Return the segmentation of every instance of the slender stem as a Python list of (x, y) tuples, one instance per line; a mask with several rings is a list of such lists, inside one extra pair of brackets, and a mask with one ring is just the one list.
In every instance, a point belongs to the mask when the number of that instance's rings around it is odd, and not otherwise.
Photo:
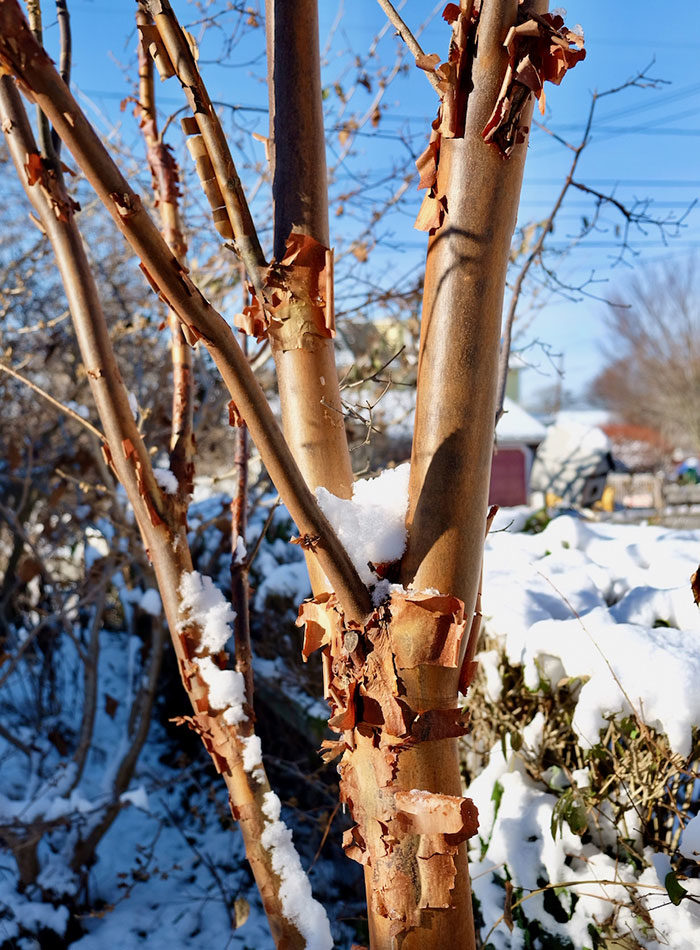
[[(142, 33), (138, 46), (139, 86), (139, 105), (142, 131), (145, 140), (155, 196), (160, 215), (163, 236), (179, 262), (184, 266), (187, 250), (179, 208), (179, 176), (176, 161), (158, 131), (152, 58), (149, 53)], [(193, 488), (195, 443), (193, 421), (194, 397), (192, 349), (185, 339), (180, 321), (175, 312), (169, 308), (168, 321), (171, 337), (171, 356), (173, 371), (173, 387), (170, 446), (170, 466), (177, 479), (179, 504), (184, 515)], [(137, 23), (139, 27), (149, 26), (149, 16), (139, 7), (137, 11)]]
[(573, 178), (581, 156), (590, 139), (590, 134), (597, 96), (593, 95), (583, 135), (578, 146), (572, 147), (573, 156), (568, 173), (547, 219), (542, 225), (539, 235), (521, 268), (514, 284), (503, 328), (499, 359), (497, 408), (495, 420), (497, 424), (503, 414), (513, 327), (525, 279), (531, 267), (540, 255), (546, 239), (551, 232), (553, 223), (563, 203), (569, 188), (576, 185)]
[[(250, 624), (249, 595), (249, 566), (246, 552), (242, 557), (239, 550), (239, 538), (245, 546), (247, 528), (249, 442), (247, 427), (244, 422), (236, 428), (236, 439), (234, 461), (234, 468), (237, 474), (237, 492), (231, 503), (232, 519), (232, 532), (231, 537), (232, 547), (230, 568), (232, 603), (236, 613), (234, 632), (236, 668), (244, 677), (246, 685), (246, 699), (249, 709), (249, 717), (253, 720), (254, 698), (254, 686)], [(248, 338), (244, 334), (242, 350), (247, 357)], [(241, 288), (246, 286), (241, 279)]]
[(245, 266), (251, 281), (261, 299), (264, 286), (264, 275), (267, 265), (249, 209), (242, 185), (216, 113), (194, 59), (190, 45), (172, 9), (168, 0), (146, 0), (146, 4), (152, 16), (176, 74), (184, 90), (201, 134), (218, 183), (232, 229), (237, 250)]
[(73, 758), (75, 769), (68, 792), (76, 788), (84, 770), (92, 740), (97, 706), (98, 684), (98, 670), (100, 647), (100, 636), (108, 586), (114, 566), (112, 562), (106, 570), (94, 605), (86, 654), (83, 659), (83, 700), (82, 719), (79, 739)]
[[(327, 312), (333, 305), (332, 271), (333, 265), (330, 244), (323, 107), (318, 49), (318, 6), (316, 0), (266, 0), (266, 20), (270, 125), (269, 140), (273, 190), (274, 224), (273, 249), (276, 260), (283, 258), (291, 233), (306, 235), (317, 243), (313, 266), (288, 268), (293, 304), (287, 309), (281, 330), (270, 329), (269, 337), (276, 368), (284, 433), (291, 450), (308, 485), (313, 489), (322, 486), (338, 497), (351, 498), (353, 478), (340, 396), (333, 340), (329, 329), (317, 325), (319, 292), (325, 296)], [(326, 590), (333, 579), (310, 551), (305, 555), (314, 594)], [(325, 285), (319, 280), (325, 264)]]
[[(55, 162), (56, 156), (54, 151), (50, 124), (46, 116), (37, 105), (36, 110), (40, 146), (43, 156), (50, 161)], [(32, 33), (38, 44), (43, 45), (43, 31), (41, 7), (41, 0), (27, 0), (27, 16)]]
[(105, 438), (102, 432), (81, 416), (74, 410), (62, 403), (29, 379), (0, 361), (0, 370), (6, 373), (21, 382), (63, 413), (78, 422), (102, 442), (104, 442)]
[[(5, 74), (0, 77), (0, 120), (15, 168), (53, 246), (72, 313), (78, 342), (110, 448), (111, 460), (132, 505), (146, 547), (154, 567), (181, 675), (195, 713), (189, 720), (203, 738), (226, 782), (234, 818), (239, 820), (247, 856), (260, 891), (275, 943), (286, 950), (300, 950), (305, 943), (296, 925), (285, 915), (280, 877), (273, 868), (271, 845), (263, 844), (262, 834), (269, 822), (262, 808), (270, 788), (262, 766), (253, 773), (245, 771), (241, 734), (218, 713), (211, 711), (209, 689), (192, 654), (204, 646), (205, 656), (211, 657), (202, 641), (202, 626), (192, 619), (183, 631), (180, 589), (183, 575), (193, 570), (184, 522), (165, 523), (170, 513), (162, 509), (163, 497), (153, 477), (150, 460), (135, 425), (117, 368), (97, 290), (73, 216), (73, 210), (61, 188), (61, 179), (42, 179), (42, 186), (28, 184), (27, 155), (37, 154), (32, 132), (13, 79)], [(155, 694), (164, 627), (155, 624), (153, 653), (139, 711), (139, 724), (130, 747), (118, 767), (113, 787), (117, 800), (110, 803), (102, 820), (76, 845), (70, 862), (75, 869), (88, 861), (119, 810), (118, 794), (128, 785), (150, 724), (150, 712)], [(38, 871), (30, 853), (25, 867), (29, 881)], [(0, 21), (6, 8), (0, 5)]]
[[(72, 64), (72, 34), (67, 0), (56, 0), (56, 11), (60, 35), (60, 51), (59, 70), (61, 77), (68, 87), (70, 82)], [(53, 129), (51, 139), (56, 159), (60, 158), (62, 143), (60, 138)]]
[[(389, 20), (416, 60), (424, 56), (424, 52), (417, 40), (390, 0), (377, 0), (379, 5), (386, 14)], [(432, 87), (441, 95), (438, 77), (434, 71), (426, 70), (422, 70), (425, 74)]]

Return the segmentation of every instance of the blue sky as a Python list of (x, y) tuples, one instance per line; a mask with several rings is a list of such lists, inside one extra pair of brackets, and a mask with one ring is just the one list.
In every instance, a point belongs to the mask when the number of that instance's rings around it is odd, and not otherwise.
[[(700, 129), (700, 79), (696, 78), (700, 49), (700, 6), (692, 0), (669, 0), (662, 5), (644, 0), (579, 0), (568, 4), (567, 25), (582, 24), (586, 35), (587, 59), (566, 76), (561, 88), (547, 88), (547, 121), (552, 129), (573, 142), (579, 136), (589, 106), (591, 90), (615, 87), (648, 65), (649, 75), (668, 81), (658, 89), (629, 89), (600, 103), (592, 142), (581, 161), (579, 178), (598, 190), (613, 191), (620, 200), (650, 199), (652, 215), (679, 214), (700, 195), (700, 163), (696, 154)], [(75, 47), (74, 82), (89, 100), (89, 112), (105, 125), (120, 123), (125, 141), (136, 141), (129, 114), (118, 113), (119, 100), (130, 91), (125, 67), (133, 60), (132, 4), (101, 0), (71, 0)], [(416, 154), (422, 150), (436, 105), (432, 88), (414, 67), (393, 82), (383, 100), (384, 111), (376, 135), (357, 138), (352, 155), (337, 169), (338, 181), (351, 180), (358, 162), (373, 166), (378, 174), (405, 160), (407, 145), (397, 140), (401, 131)], [(538, 340), (562, 356), (567, 389), (582, 390), (599, 367), (605, 305), (589, 298), (577, 303), (544, 293), (548, 304), (535, 314), (526, 315), (519, 345)], [(249, 159), (261, 160), (260, 147), (249, 136), (250, 131), (266, 132), (266, 89), (260, 77), (264, 64), (259, 60), (236, 70), (203, 65), (213, 97), (262, 110), (238, 112), (237, 142)], [(621, 291), (633, 270), (625, 263), (613, 264), (618, 255), (614, 228), (621, 218), (605, 213), (601, 231), (579, 245), (557, 268), (563, 278), (577, 286), (593, 271), (602, 282), (592, 289), (601, 296)], [(546, 135), (536, 131), (531, 140), (521, 204), (520, 223), (545, 218), (568, 166), (570, 154)], [(353, 84), (348, 50), (366, 51), (385, 20), (374, 0), (347, 0), (341, 25), (334, 33), (328, 60), (327, 83)], [(388, 247), (373, 254), (372, 265), (380, 280), (421, 267), (426, 237), (410, 227), (421, 197), (411, 186), (403, 210), (387, 220)], [(645, 268), (664, 258), (678, 259), (700, 248), (700, 209), (690, 211), (681, 234), (665, 247), (656, 229), (632, 235), (637, 257), (627, 256), (628, 265)], [(590, 203), (581, 193), (573, 193), (561, 212), (553, 238), (555, 247), (565, 247), (577, 232), (582, 215), (590, 215)], [(541, 367), (525, 373), (525, 395), (554, 380), (551, 364), (537, 345), (527, 350), (527, 360)], [(438, 13), (420, 37), (425, 51), (445, 53), (448, 32)], [(414, 29), (435, 9), (429, 3), (408, 0), (401, 13)], [(338, 12), (337, 0), (320, 0), (322, 46)], [(388, 30), (378, 43), (378, 61), (386, 65), (394, 60), (397, 41)], [(167, 113), (183, 101), (173, 80), (161, 88), (160, 105)], [(264, 37), (259, 29), (241, 46), (241, 58), (256, 60)], [(332, 221), (338, 242), (358, 223), (345, 218)], [(206, 61), (216, 36), (210, 33), (201, 41), (201, 58)], [(181, 2), (174, 4), (185, 22), (195, 19), (192, 8)], [(56, 31), (45, 12), (48, 46), (54, 41)], [(331, 135), (331, 165), (341, 148)]]

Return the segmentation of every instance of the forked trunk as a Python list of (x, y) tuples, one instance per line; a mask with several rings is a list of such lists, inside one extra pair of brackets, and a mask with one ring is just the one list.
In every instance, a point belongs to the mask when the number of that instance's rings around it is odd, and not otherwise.
[(453, 23), (453, 37), (439, 115), (430, 146), (419, 165), (428, 195), (416, 225), (430, 231), (424, 294), (417, 408), (410, 483), (408, 547), (402, 562), (402, 581), (409, 593), (396, 595), (359, 630), (344, 620), (332, 600), (306, 607), (307, 650), (324, 647), (332, 725), (343, 735), (327, 754), (340, 754), (341, 793), (357, 823), (345, 840), (346, 852), (365, 866), (371, 950), (472, 950), (476, 946), (465, 840), (478, 828), (475, 808), (462, 794), (457, 740), (468, 728), (458, 705), (458, 693), (467, 690), (480, 617), (475, 615), (487, 518), (487, 503), (494, 432), (500, 327), (508, 256), (517, 213), (531, 109), (521, 103), (515, 115), (516, 140), (508, 160), (482, 137), (499, 97), (510, 59), (503, 43), (518, 14), (518, 0), (483, 0), (482, 4), (449, 5), (444, 16)]

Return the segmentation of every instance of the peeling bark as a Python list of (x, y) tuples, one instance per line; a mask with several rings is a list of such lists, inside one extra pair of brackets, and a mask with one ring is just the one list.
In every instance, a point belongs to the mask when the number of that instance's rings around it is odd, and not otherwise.
[[(458, 774), (451, 773), (453, 740), (468, 731), (468, 718), (455, 703), (463, 639), (467, 626), (461, 601), (441, 595), (394, 592), (389, 602), (376, 609), (364, 626), (346, 620), (334, 595), (323, 594), (301, 606), (298, 623), (305, 626), (303, 654), (306, 659), (316, 648), (323, 651), (325, 696), (331, 708), (329, 727), (343, 736), (338, 741), (324, 743), (323, 754), (327, 762), (339, 756), (341, 800), (349, 806), (355, 824), (344, 836), (346, 855), (365, 866), (372, 948), (470, 946), (471, 910), (463, 901), (469, 897), (457, 875), (464, 842), (476, 832), (479, 822), (474, 804), (460, 795)], [(419, 671), (432, 670), (433, 690), (422, 692)]]

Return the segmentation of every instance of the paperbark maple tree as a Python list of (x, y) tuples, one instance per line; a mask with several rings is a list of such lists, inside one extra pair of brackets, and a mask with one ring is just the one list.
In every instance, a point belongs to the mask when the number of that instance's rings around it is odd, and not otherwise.
[[(329, 234), (316, 0), (266, 0), (270, 118), (269, 152), (274, 202), (273, 259), (264, 255), (228, 145), (198, 69), (191, 38), (181, 29), (167, 0), (142, 0), (138, 17), (142, 45), (140, 110), (165, 236), (161, 236), (23, 18), (17, 0), (0, 0), (1, 123), (17, 171), (56, 254), (105, 436), (105, 455), (127, 492), (154, 567), (183, 680), (194, 710), (188, 724), (200, 734), (225, 782), (278, 947), (326, 946), (285, 895), (288, 869), (279, 860), (275, 813), (261, 760), (255, 754), (250, 680), (243, 649), (236, 672), (225, 670), (224, 643), (208, 629), (204, 601), (227, 613), (192, 567), (185, 528), (192, 459), (190, 370), (185, 343), (208, 349), (232, 398), (231, 419), (245, 421), (270, 476), (300, 530), (315, 597), (299, 611), (305, 630), (304, 654), (322, 648), (330, 724), (340, 738), (324, 744), (327, 759), (340, 758), (341, 794), (356, 822), (343, 841), (347, 854), (365, 866), (372, 948), (475, 947), (466, 847), (478, 824), (475, 807), (462, 794), (457, 744), (468, 728), (457, 694), (468, 691), (480, 622), (479, 589), (496, 406), (500, 328), (506, 269), (519, 198), (533, 95), (543, 101), (543, 81), (557, 82), (583, 55), (581, 37), (566, 30), (560, 17), (546, 14), (546, 0), (469, 0), (447, 4), (442, 16), (452, 29), (448, 58), (424, 55), (412, 37), (412, 51), (440, 96), (439, 109), (428, 147), (418, 163), (426, 196), (416, 226), (429, 232), (405, 554), (393, 571), (403, 586), (376, 605), (312, 494), (319, 485), (346, 499), (353, 488), (334, 360), (333, 261)], [(177, 371), (171, 467), (180, 486), (173, 495), (163, 491), (131, 414), (56, 153), (36, 145), (16, 87), (32, 97), (68, 149), (134, 251), (153, 289), (170, 308)], [(235, 322), (272, 346), (281, 400), (283, 435), (231, 329), (187, 275), (172, 165), (156, 133), (146, 48), (163, 76), (177, 76), (193, 114), (182, 123), (220, 235), (231, 239), (248, 278), (252, 300)], [(381, 2), (390, 17), (410, 36), (391, 4)]]

